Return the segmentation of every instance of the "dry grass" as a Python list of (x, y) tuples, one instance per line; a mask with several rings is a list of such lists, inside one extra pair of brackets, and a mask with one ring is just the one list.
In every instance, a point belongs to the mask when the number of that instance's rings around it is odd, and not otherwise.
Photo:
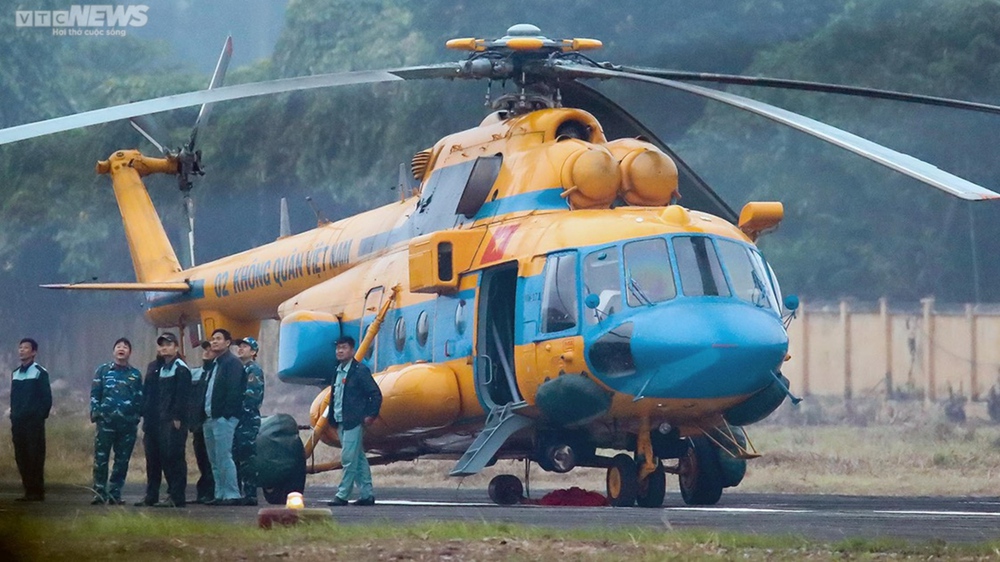
[(0, 528), (0, 557), (5, 560), (88, 560), (92, 559), (193, 560), (249, 560), (283, 558), (299, 560), (533, 560), (556, 559), (608, 561), (681, 560), (926, 560), (931, 559), (986, 560), (997, 556), (997, 544), (947, 545), (942, 543), (908, 544), (900, 541), (859, 539), (834, 543), (812, 542), (792, 537), (745, 536), (701, 531), (668, 531), (653, 528), (561, 530), (557, 531), (498, 523), (433, 522), (414, 525), (367, 525), (362, 529), (327, 522), (266, 531), (239, 524), (192, 520), (188, 518), (113, 513), (41, 520), (9, 518)]
[[(814, 414), (780, 413), (774, 422), (751, 427), (751, 437), (763, 457), (749, 462), (747, 476), (737, 491), (760, 492), (880, 495), (1000, 495), (1000, 426), (987, 423), (985, 416), (970, 408), (970, 420), (962, 425), (950, 424), (933, 408), (926, 410), (918, 403), (902, 408), (897, 404), (892, 421), (881, 420), (878, 407), (859, 421), (857, 410), (848, 425), (834, 406), (828, 406), (823, 415), (837, 425), (812, 425)], [(85, 486), (91, 483), (94, 426), (82, 415), (64, 415), (49, 420), (46, 482)], [(372, 468), (376, 486), (462, 487), (483, 488), (496, 473), (524, 474), (522, 462), (501, 461), (477, 475), (461, 479), (447, 477), (454, 461), (419, 460)], [(574, 486), (601, 491), (604, 487), (604, 471), (599, 469), (577, 469), (566, 475), (547, 473), (532, 464), (530, 485), (538, 490)], [(9, 420), (0, 421), (0, 479), (18, 482), (9, 435)], [(140, 436), (130, 465), (129, 482), (138, 483), (144, 480), (144, 457)], [(310, 476), (311, 484), (339, 483), (339, 472)], [(322, 446), (318, 460), (336, 458), (336, 451)], [(189, 468), (196, 477), (194, 458), (189, 446)]]

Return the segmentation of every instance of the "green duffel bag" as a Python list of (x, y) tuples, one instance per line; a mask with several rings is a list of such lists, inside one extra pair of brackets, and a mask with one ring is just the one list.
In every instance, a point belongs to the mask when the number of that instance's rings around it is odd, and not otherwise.
[(299, 436), (298, 425), (293, 417), (287, 414), (277, 414), (263, 418), (256, 442), (256, 465), (258, 476), (258, 482), (262, 489), (266, 501), (271, 504), (284, 504), (288, 493), (304, 491), (306, 472), (306, 464), (303, 444)]

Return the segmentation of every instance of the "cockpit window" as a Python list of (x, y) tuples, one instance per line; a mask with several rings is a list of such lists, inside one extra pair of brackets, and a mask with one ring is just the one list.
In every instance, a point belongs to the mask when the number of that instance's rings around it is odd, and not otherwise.
[(577, 293), (576, 254), (562, 254), (550, 256), (547, 261), (545, 270), (544, 289), (542, 299), (542, 319), (541, 332), (546, 333), (559, 332), (576, 327), (577, 323)]
[(602, 319), (621, 311), (622, 303), (621, 297), (620, 266), (619, 250), (615, 247), (609, 247), (588, 254), (584, 259), (584, 289), (587, 297), (592, 294), (598, 296), (598, 305), (592, 309), (585, 309), (585, 322), (591, 325), (599, 323)]
[(739, 298), (760, 307), (769, 307), (778, 311), (769, 276), (760, 257), (757, 253), (742, 245), (732, 241), (720, 239), (716, 241), (721, 259), (729, 275), (734, 295)]
[(665, 239), (654, 238), (627, 243), (623, 248), (625, 265), (625, 280), (628, 305), (634, 307), (647, 306), (674, 298), (677, 294)]
[(703, 236), (680, 236), (672, 238), (681, 282), (681, 288), (684, 295), (689, 296), (730, 296), (730, 292), (721, 268), (718, 257), (711, 239)]

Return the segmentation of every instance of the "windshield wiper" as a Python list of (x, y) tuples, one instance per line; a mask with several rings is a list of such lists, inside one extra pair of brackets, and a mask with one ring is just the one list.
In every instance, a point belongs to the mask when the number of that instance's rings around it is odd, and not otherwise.
[(631, 294), (642, 304), (649, 306), (653, 306), (653, 302), (646, 296), (636, 280), (629, 273), (627, 285)]
[(769, 300), (767, 297), (767, 292), (762, 280), (757, 273), (756, 269), (752, 269), (752, 278), (755, 286), (758, 292), (758, 296), (755, 297), (753, 304), (761, 308), (770, 307)]

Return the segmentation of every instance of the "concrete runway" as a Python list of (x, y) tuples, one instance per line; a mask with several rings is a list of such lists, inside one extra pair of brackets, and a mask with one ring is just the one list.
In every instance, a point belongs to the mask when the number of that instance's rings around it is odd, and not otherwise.
[[(409, 524), (430, 521), (499, 522), (553, 528), (647, 527), (667, 530), (698, 529), (756, 535), (787, 535), (822, 541), (835, 541), (853, 538), (895, 538), (923, 544), (934, 539), (949, 542), (975, 542), (1000, 539), (1000, 498), (912, 497), (881, 497), (726, 493), (717, 506), (699, 508), (685, 507), (678, 493), (669, 493), (662, 508), (550, 507), (527, 505), (504, 507), (491, 504), (484, 489), (457, 489), (376, 488), (377, 505), (370, 507), (330, 507), (338, 523), (363, 525), (370, 522)], [(258, 507), (212, 507), (192, 505), (184, 509), (137, 508), (130, 505), (141, 497), (141, 486), (129, 485), (126, 489), (127, 506), (89, 506), (92, 495), (85, 488), (51, 487), (44, 503), (24, 504), (12, 502), (21, 493), (18, 486), (2, 485), (0, 489), (0, 520), (21, 513), (47, 517), (60, 517), (114, 510), (145, 513), (151, 516), (178, 515), (255, 525)], [(336, 491), (331, 487), (308, 487), (305, 494), (307, 507), (325, 507)], [(539, 499), (546, 490), (535, 491), (531, 495)]]

